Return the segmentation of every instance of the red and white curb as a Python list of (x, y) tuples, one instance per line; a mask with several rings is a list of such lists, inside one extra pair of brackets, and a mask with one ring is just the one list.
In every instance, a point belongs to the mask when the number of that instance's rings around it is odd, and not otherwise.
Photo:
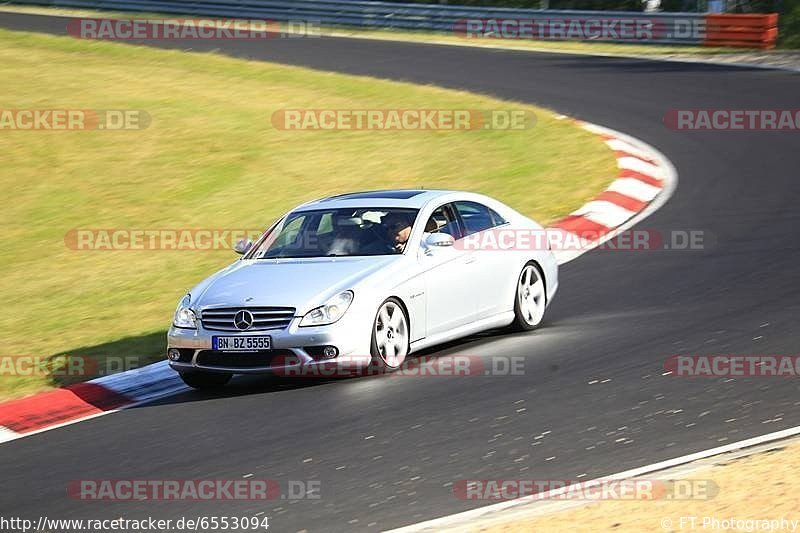
[[(560, 264), (565, 263), (594, 248), (648, 216), (665, 202), (675, 188), (677, 175), (671, 163), (659, 152), (645, 143), (621, 133), (592, 124), (577, 122), (580, 126), (601, 136), (609, 147), (616, 153), (620, 175), (603, 193), (548, 229), (570, 232), (581, 239), (581, 245), (569, 250), (554, 250)], [(5, 442), (95, 417), (179, 393), (189, 389), (169, 366), (165, 360), (145, 367), (104, 377), (0, 404), (0, 442)], [(596, 237), (592, 240), (580, 238), (588, 233)]]
[(92, 418), (175, 394), (189, 389), (175, 372), (170, 369), (166, 360), (140, 368), (107, 376), (0, 404), (0, 442), (5, 442)]
[(600, 136), (608, 147), (616, 153), (618, 176), (602, 193), (563, 219), (550, 226), (547, 230), (559, 230), (573, 234), (573, 239), (567, 242), (578, 242), (578, 246), (567, 246), (564, 250), (553, 249), (560, 265), (565, 263), (613, 238), (653, 213), (667, 201), (677, 186), (677, 172), (669, 160), (656, 149), (640, 140), (610, 129), (585, 122), (576, 121), (582, 128)]

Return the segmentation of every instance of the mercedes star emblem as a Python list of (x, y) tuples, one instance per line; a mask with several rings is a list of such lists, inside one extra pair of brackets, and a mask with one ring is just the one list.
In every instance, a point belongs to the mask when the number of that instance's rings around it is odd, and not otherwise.
[(250, 328), (253, 324), (254, 318), (251, 312), (247, 310), (239, 310), (234, 316), (233, 322), (235, 327), (240, 330), (245, 330)]

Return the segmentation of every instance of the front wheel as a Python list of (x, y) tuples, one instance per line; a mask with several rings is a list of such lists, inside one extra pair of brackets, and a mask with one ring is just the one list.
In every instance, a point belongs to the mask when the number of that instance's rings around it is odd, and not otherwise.
[(534, 329), (539, 326), (543, 319), (546, 305), (546, 295), (544, 279), (538, 267), (533, 263), (528, 263), (523, 268), (518, 279), (514, 306), (515, 318), (512, 325), (514, 329), (526, 331)]
[(219, 388), (227, 384), (233, 376), (229, 373), (195, 372), (178, 373), (187, 386), (197, 389), (202, 390)]
[(402, 365), (409, 350), (409, 340), (410, 336), (407, 316), (399, 301), (395, 298), (388, 298), (379, 308), (373, 324), (371, 346), (372, 363), (377, 370), (385, 372), (394, 371)]

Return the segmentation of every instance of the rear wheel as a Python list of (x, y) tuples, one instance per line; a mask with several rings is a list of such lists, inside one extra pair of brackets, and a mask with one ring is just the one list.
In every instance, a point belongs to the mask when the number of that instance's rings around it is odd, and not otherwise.
[(514, 307), (515, 319), (512, 325), (516, 330), (533, 330), (541, 324), (544, 316), (546, 304), (546, 295), (544, 279), (537, 265), (531, 262), (524, 266), (518, 278)]
[(400, 367), (403, 363), (409, 350), (409, 332), (408, 319), (402, 306), (397, 298), (389, 298), (380, 306), (373, 323), (371, 347), (372, 363), (374, 367), (381, 371), (393, 371)]
[(213, 389), (222, 387), (228, 383), (232, 377), (232, 374), (228, 373), (194, 372), (188, 372), (179, 374), (184, 383), (192, 388), (204, 390), (205, 389)]

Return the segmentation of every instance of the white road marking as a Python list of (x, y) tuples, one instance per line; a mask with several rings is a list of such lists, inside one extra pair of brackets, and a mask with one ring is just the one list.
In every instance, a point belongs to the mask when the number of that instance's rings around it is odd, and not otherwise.
[(114, 409), (81, 417), (76, 419), (58, 423), (53, 425), (22, 433), (14, 432), (5, 428), (9, 432), (14, 434), (9, 436), (4, 440), (0, 439), (0, 442), (6, 442), (15, 440), (59, 428), (88, 420), (116, 412), (121, 409)]
[[(659, 462), (588, 481), (581, 483), (580, 486), (592, 485), (607, 481), (627, 479), (682, 465), (717, 455), (795, 436), (800, 435), (800, 426), (744, 440)], [(552, 500), (566, 489), (562, 488), (548, 491), (543, 493), (502, 502), (455, 514), (415, 524), (392, 530), (388, 533), (409, 533), (429, 530), (438, 531), (445, 527), (451, 527), (459, 525), (467, 526), (470, 522), (480, 517), (539, 500)]]
[(0, 443), (12, 440), (18, 438), (19, 434), (5, 427), (0, 426)]

